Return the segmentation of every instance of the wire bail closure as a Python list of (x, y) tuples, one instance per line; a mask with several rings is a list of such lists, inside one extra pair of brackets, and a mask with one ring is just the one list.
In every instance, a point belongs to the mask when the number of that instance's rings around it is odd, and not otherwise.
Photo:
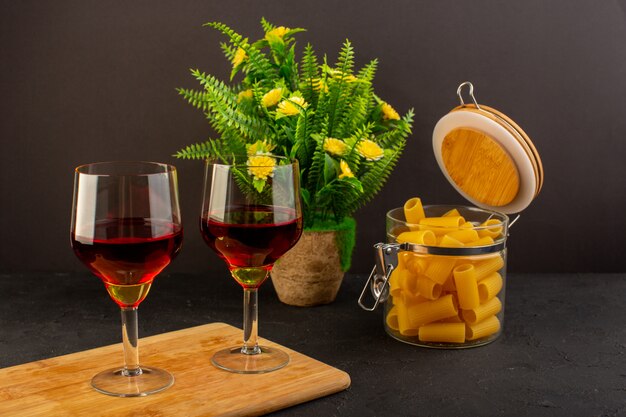
[(472, 83), (468, 81), (464, 81), (466, 82), (461, 83), (457, 89), (457, 95), (459, 98), (462, 107), (466, 105), (462, 95), (462, 91), (463, 87), (468, 86), (469, 88), (469, 94), (472, 100), (472, 101), (477, 109), (481, 110), (481, 109), (474, 95), (474, 87)]
[[(400, 250), (408, 250), (408, 244), (388, 243), (378, 243), (374, 245), (376, 256), (376, 263), (370, 274), (358, 299), (358, 303), (361, 308), (367, 311), (374, 311), (380, 303), (386, 301), (389, 293), (387, 289), (389, 279), (395, 267), (394, 265), (397, 261), (397, 255)], [(368, 287), (370, 287), (372, 295), (375, 301), (372, 307), (369, 307), (364, 304), (365, 295)]]
[[(388, 287), (391, 274), (395, 270), (398, 259), (398, 253), (401, 251), (408, 251), (416, 253), (447, 256), (472, 255), (482, 255), (499, 252), (505, 249), (506, 238), (501, 242), (487, 246), (455, 248), (439, 247), (428, 247), (407, 242), (403, 243), (376, 243), (374, 246), (376, 258), (376, 262), (362, 290), (358, 299), (358, 303), (361, 308), (367, 311), (374, 311), (381, 302), (385, 302), (389, 295)], [(374, 303), (371, 307), (365, 304), (366, 293), (369, 286)], [(514, 220), (508, 225), (506, 237), (509, 237), (508, 230), (520, 217), (519, 213)], [(457, 252), (461, 250), (462, 254)]]

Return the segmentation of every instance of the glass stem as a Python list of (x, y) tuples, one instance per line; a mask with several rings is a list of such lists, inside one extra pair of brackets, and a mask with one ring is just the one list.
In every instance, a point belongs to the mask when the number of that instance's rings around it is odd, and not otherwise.
[(124, 356), (125, 365), (121, 373), (125, 376), (137, 376), (143, 374), (139, 364), (138, 339), (138, 316), (137, 307), (121, 307), (122, 329), (122, 333)]
[(258, 292), (257, 288), (244, 288), (244, 320), (243, 318), (244, 343), (241, 352), (244, 354), (258, 354), (262, 352), (258, 345)]

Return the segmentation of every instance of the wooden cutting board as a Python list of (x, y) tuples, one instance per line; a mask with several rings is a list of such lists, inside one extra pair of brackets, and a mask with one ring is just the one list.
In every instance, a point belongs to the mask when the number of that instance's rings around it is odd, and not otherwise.
[(215, 351), (228, 346), (240, 344), (241, 330), (223, 323), (213, 323), (196, 327), (140, 339), (139, 346), (142, 363), (166, 369), (175, 375), (175, 384), (165, 391), (145, 397), (119, 398), (98, 393), (90, 387), (90, 378), (101, 370), (118, 366), (123, 359), (121, 344), (113, 345), (11, 367), (0, 369), (0, 416), (147, 416), (154, 417), (177, 416), (257, 416), (334, 393), (349, 388), (350, 378), (347, 373), (267, 340), (261, 340), (262, 344), (279, 347), (290, 355), (290, 363), (284, 368), (271, 373), (256, 375), (241, 375), (220, 370), (211, 365), (210, 358)]

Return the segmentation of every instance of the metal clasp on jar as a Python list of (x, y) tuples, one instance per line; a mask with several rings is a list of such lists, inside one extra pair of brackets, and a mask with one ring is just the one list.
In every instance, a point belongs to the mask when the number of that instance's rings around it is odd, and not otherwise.
[[(388, 288), (388, 282), (397, 261), (397, 255), (400, 250), (409, 250), (409, 244), (405, 243), (401, 244), (397, 243), (378, 243), (374, 245), (376, 256), (376, 263), (368, 278), (358, 300), (359, 306), (367, 311), (374, 311), (380, 303), (386, 301), (389, 293)], [(372, 307), (369, 307), (364, 304), (364, 300), (368, 285), (375, 301)]]

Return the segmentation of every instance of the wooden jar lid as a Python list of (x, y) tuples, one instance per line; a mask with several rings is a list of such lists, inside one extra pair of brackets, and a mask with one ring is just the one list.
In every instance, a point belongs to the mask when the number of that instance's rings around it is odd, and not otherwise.
[[(514, 122), (504, 114), (494, 109), (477, 103), (474, 97), (472, 83), (466, 82), (459, 86), (457, 93), (461, 101), (461, 106), (455, 108), (437, 123), (433, 132), (433, 148), (437, 162), (445, 176), (461, 195), (478, 207), (505, 213), (519, 213), (528, 206), (538, 194), (543, 184), (543, 169), (539, 155), (527, 134)], [(465, 104), (461, 95), (461, 91), (464, 85), (469, 85), (473, 104)]]

